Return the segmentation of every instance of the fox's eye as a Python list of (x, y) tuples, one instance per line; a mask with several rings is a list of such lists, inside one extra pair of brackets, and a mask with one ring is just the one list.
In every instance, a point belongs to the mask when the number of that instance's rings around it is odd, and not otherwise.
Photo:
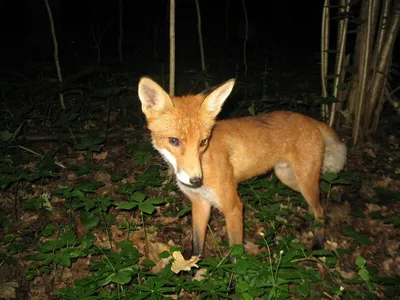
[(203, 139), (200, 144), (201, 147), (202, 145), (202, 147), (206, 145), (208, 140), (209, 139)]
[(180, 141), (179, 139), (174, 137), (170, 137), (169, 140), (170, 144), (172, 144), (174, 146), (179, 146), (180, 142)]

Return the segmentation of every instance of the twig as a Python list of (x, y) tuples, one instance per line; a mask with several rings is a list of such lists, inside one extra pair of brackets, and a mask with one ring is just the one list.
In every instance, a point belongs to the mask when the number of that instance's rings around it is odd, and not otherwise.
[(170, 0), (170, 28), (169, 32), (170, 38), (170, 67), (169, 86), (169, 94), (170, 96), (174, 96), (175, 92), (175, 0)]
[(242, 0), (242, 2), (245, 18), (245, 35), (243, 47), (243, 57), (245, 69), (245, 73), (244, 71), (245, 76), (247, 76), (248, 69), (247, 62), (247, 50), (248, 32), (248, 18), (246, 6), (245, 1), (246, 0)]
[[(206, 66), (204, 52), (203, 40), (202, 36), (201, 19), (201, 14), (199, 2), (198, 0), (195, 0), (196, 6), (197, 17), (198, 21), (198, 26), (197, 24), (198, 30), (199, 44), (200, 48), (201, 62), (203, 75), (205, 76), (206, 72)], [(205, 77), (205, 88), (208, 89), (209, 87), (209, 85)]]
[[(114, 17), (112, 17), (109, 22), (104, 28), (101, 32), (100, 27), (100, 23), (99, 21), (95, 21), (95, 22), (90, 24), (95, 44), (97, 49), (98, 55), (98, 59), (97, 63), (100, 63), (101, 55), (101, 51), (100, 47), (102, 42), (102, 38), (105, 33), (109, 27), (110, 27), (114, 20)], [(96, 29), (95, 27), (96, 24)]]
[[(43, 155), (32, 150), (23, 146), (19, 145), (18, 146), (18, 147), (26, 151), (43, 158), (44, 157)], [(54, 160), (54, 163), (58, 166), (64, 169), (68, 169), (63, 164), (59, 162)]]
[(103, 130), (99, 131), (78, 132), (73, 135), (71, 130), (68, 132), (54, 132), (33, 134), (26, 133), (23, 135), (16, 138), (16, 140), (24, 140), (32, 142), (36, 142), (57, 141), (66, 138), (72, 137), (76, 145), (76, 139), (85, 138), (91, 136), (97, 136), (100, 138), (106, 138), (106, 134), (108, 138), (119, 138), (121, 139), (138, 137), (143, 135), (143, 132), (135, 129), (120, 129), (112, 131), (110, 129), (107, 134)]
[(94, 30), (94, 25), (92, 24), (90, 24), (91, 30), (93, 37), (94, 41), (97, 51), (97, 57), (98, 55), (97, 63), (99, 63), (101, 58), (101, 53), (100, 46), (98, 40), (97, 36), (96, 38), (95, 28)]
[[(48, 0), (44, 0), (47, 10), (49, 18), (54, 47), (54, 59), (56, 66), (58, 78), (59, 83), (60, 82), (62, 88), (63, 81), (60, 64), (59, 61), (58, 44), (55, 29), (53, 17), (50, 5)], [(64, 100), (64, 95), (62, 91), (61, 90), (59, 94), (60, 100), (60, 104), (63, 110), (66, 110), (66, 108)]]

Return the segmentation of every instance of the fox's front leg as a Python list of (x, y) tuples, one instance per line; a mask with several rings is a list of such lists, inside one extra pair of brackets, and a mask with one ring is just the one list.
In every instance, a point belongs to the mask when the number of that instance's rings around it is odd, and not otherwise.
[(204, 246), (207, 227), (210, 215), (211, 208), (211, 204), (209, 201), (198, 198), (191, 198), (192, 204), (192, 213), (193, 235), (193, 241), (192, 256), (199, 256), (202, 254)]
[(226, 193), (220, 197), (221, 201), (220, 205), (220, 209), (224, 216), (225, 217), (228, 235), (229, 241), (230, 246), (235, 245), (239, 245), (243, 244), (243, 204), (240, 199), (236, 191), (232, 191), (231, 193)]

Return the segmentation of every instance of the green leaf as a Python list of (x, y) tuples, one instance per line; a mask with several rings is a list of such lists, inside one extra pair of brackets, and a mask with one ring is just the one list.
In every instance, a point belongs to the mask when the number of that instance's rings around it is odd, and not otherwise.
[(98, 145), (103, 143), (104, 141), (104, 139), (103, 138), (93, 137), (90, 139), (90, 143), (93, 145)]
[(42, 236), (45, 237), (52, 235), (54, 231), (55, 228), (56, 230), (56, 226), (53, 224), (50, 224), (46, 225), (46, 226), (42, 232)]
[(312, 251), (313, 256), (332, 256), (334, 255), (332, 251), (328, 250), (320, 249), (321, 250), (316, 250)]
[(359, 256), (357, 257), (355, 262), (358, 267), (361, 268), (365, 266), (366, 262), (366, 260), (361, 256)]
[(139, 210), (148, 214), (152, 214), (154, 212), (155, 208), (155, 206), (150, 203), (144, 202), (146, 203), (143, 203), (139, 204)]
[(241, 294), (248, 291), (249, 290), (249, 286), (248, 282), (244, 281), (243, 281), (238, 284), (237, 283), (236, 289), (235, 287), (236, 292)]
[(90, 148), (90, 150), (97, 153), (101, 152), (101, 147), (102, 149), (103, 145), (92, 145)]
[(56, 256), (55, 262), (63, 266), (70, 267), (71, 265), (71, 261), (68, 255), (63, 253), (60, 253), (60, 254)]
[(324, 174), (321, 178), (321, 179), (331, 183), (339, 177), (340, 176), (336, 173), (328, 173)]
[(233, 245), (231, 248), (231, 255), (234, 257), (239, 257), (243, 255), (244, 253), (244, 249), (242, 245)]
[(132, 275), (129, 273), (125, 271), (117, 271), (117, 273), (115, 273), (110, 277), (111, 281), (122, 285), (130, 282), (132, 278)]
[(185, 215), (192, 210), (191, 205), (188, 205), (179, 210), (179, 213), (178, 211), (177, 216), (178, 218), (183, 216)]
[(146, 195), (144, 193), (140, 192), (136, 192), (130, 196), (129, 199), (130, 200), (137, 201), (135, 202), (140, 202), (140, 203), (144, 201), (146, 197)]
[(141, 263), (141, 265), (147, 267), (151, 267), (155, 266), (155, 264), (152, 260), (144, 259)]
[(325, 181), (321, 181), (321, 190), (326, 193), (328, 193), (331, 187), (331, 184)]
[(254, 102), (251, 104), (252, 105), (248, 107), (248, 112), (251, 114), (249, 115), (255, 116), (255, 107)]
[(99, 188), (104, 186), (105, 184), (104, 182), (100, 181), (95, 181), (91, 182), (79, 184), (74, 187), (74, 191), (78, 191), (78, 190), (86, 192), (92, 192), (92, 193), (96, 192)]
[(4, 142), (7, 142), (11, 140), (13, 136), (13, 134), (7, 130), (3, 131), (0, 131), (0, 140)]
[(91, 232), (88, 232), (85, 236), (82, 237), (81, 244), (84, 249), (87, 248), (91, 248), (96, 240), (96, 236)]
[(71, 231), (67, 231), (69, 232), (63, 232), (60, 236), (60, 240), (66, 245), (72, 246), (76, 244), (77, 240), (76, 235)]
[(309, 295), (311, 287), (309, 283), (307, 282), (306, 282), (302, 284), (298, 287), (298, 291), (301, 292), (299, 293), (305, 297), (307, 297)]
[(380, 211), (375, 211), (373, 212), (372, 212), (368, 215), (373, 219), (383, 219), (384, 217), (381, 213)]
[(40, 209), (43, 208), (43, 205), (45, 201), (42, 198), (38, 197), (40, 198), (35, 198), (25, 199), (23, 203), (23, 205), (24, 209), (32, 211), (35, 211)]
[(3, 242), (8, 243), (9, 243), (15, 240), (15, 236), (12, 234), (8, 234), (4, 237), (3, 238)]
[(136, 207), (139, 204), (135, 202), (124, 202), (126, 203), (121, 203), (117, 205), (117, 209), (118, 208), (122, 210), (129, 210)]
[(364, 245), (369, 246), (373, 245), (372, 241), (369, 238), (369, 236), (362, 234), (360, 234), (354, 237), (355, 241), (359, 243), (360, 244)]
[(291, 243), (290, 241), (290, 245), (293, 249), (298, 250), (306, 250), (307, 247), (305, 245), (298, 243), (292, 241)]
[(98, 217), (86, 211), (81, 211), (80, 216), (81, 221), (84, 226), (88, 229), (90, 229), (96, 227), (100, 221)]
[(360, 244), (369, 246), (373, 244), (367, 235), (361, 234), (355, 231), (353, 228), (348, 227), (343, 229), (344, 233), (349, 236), (352, 236), (356, 242), (360, 243)]
[(154, 204), (160, 204), (165, 203), (165, 200), (161, 198), (149, 198), (144, 202)]
[(350, 236), (354, 237), (354, 236), (358, 234), (354, 229), (350, 227), (347, 227), (343, 229), (344, 234)]
[(113, 182), (117, 182), (123, 179), (126, 175), (126, 173), (120, 172), (118, 173), (116, 173), (111, 176), (111, 181)]
[(116, 191), (116, 193), (121, 194), (130, 194), (136, 190), (136, 187), (132, 185), (122, 185), (124, 186), (120, 186)]
[(354, 217), (357, 218), (364, 218), (366, 217), (365, 213), (358, 211), (354, 211), (356, 212), (350, 212), (349, 215)]
[(162, 259), (170, 257), (171, 255), (169, 251), (165, 251), (161, 252), (158, 256), (160, 259)]

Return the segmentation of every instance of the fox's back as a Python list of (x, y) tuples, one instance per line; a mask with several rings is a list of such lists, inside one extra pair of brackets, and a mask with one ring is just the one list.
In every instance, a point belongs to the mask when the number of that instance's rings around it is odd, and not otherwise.
[(222, 156), (229, 156), (229, 162), (232, 166), (236, 178), (238, 182), (266, 172), (268, 170), (273, 168), (276, 164), (290, 160), (297, 151), (309, 151), (317, 153), (323, 153), (324, 141), (323, 137), (318, 127), (319, 122), (309, 117), (297, 113), (286, 111), (275, 112), (248, 117), (224, 120), (218, 121), (215, 125), (209, 146), (203, 158), (204, 167), (207, 169), (207, 162), (211, 156), (220, 156), (218, 160), (223, 160)]

